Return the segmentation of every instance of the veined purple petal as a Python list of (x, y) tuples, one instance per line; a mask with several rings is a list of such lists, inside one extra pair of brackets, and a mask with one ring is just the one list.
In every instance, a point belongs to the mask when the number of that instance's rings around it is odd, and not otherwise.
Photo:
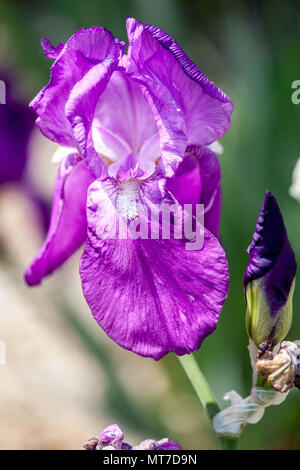
[[(118, 70), (113, 73), (109, 82), (97, 105), (93, 126), (93, 133), (94, 141), (97, 151), (113, 160), (126, 156), (131, 153), (138, 155), (142, 149), (144, 144), (157, 135), (157, 128), (148, 104), (142, 92), (140, 85), (136, 82), (123, 70)], [(115, 156), (106, 154), (110, 146), (115, 150)], [(160, 157), (160, 151), (154, 159)]]
[[(88, 137), (91, 128), (96, 106), (100, 96), (104, 91), (118, 62), (124, 48), (125, 44), (115, 40), (112, 45), (108, 40), (106, 58), (100, 63), (94, 66), (85, 74), (81, 80), (76, 83), (71, 92), (65, 107), (66, 115), (70, 122), (73, 130), (74, 135), (81, 148), (85, 150), (87, 145)], [(114, 47), (114, 51), (110, 50)]]
[(276, 200), (269, 190), (267, 192), (256, 226), (252, 241), (247, 251), (250, 256), (244, 278), (244, 287), (245, 293), (248, 284), (255, 279), (264, 278), (263, 284), (272, 317), (275, 316), (286, 303), (296, 274), (297, 267), (293, 250), (290, 245), (282, 216)]
[(86, 207), (87, 189), (94, 179), (94, 177), (83, 160), (78, 162), (75, 155), (71, 155), (62, 161), (59, 168), (54, 190), (52, 211), (50, 225), (46, 239), (43, 246), (32, 263), (27, 269), (25, 273), (25, 280), (30, 286), (39, 284), (44, 277), (52, 272), (67, 260), (80, 246), (85, 241), (87, 225), (86, 216)]
[(187, 153), (175, 172), (174, 176), (167, 179), (167, 188), (181, 205), (188, 204), (196, 204), (201, 202), (202, 190), (202, 178), (199, 159), (192, 154)]
[(127, 29), (129, 41), (129, 66), (143, 85), (143, 90), (152, 112), (159, 131), (160, 137), (163, 167), (166, 175), (171, 176), (178, 165), (183, 158), (187, 145), (208, 145), (223, 136), (230, 126), (230, 116), (233, 109), (233, 105), (229, 98), (201, 72), (184, 53), (176, 42), (168, 35), (156, 27), (142, 24), (130, 17), (127, 21)]
[(202, 180), (202, 191), (201, 202), (204, 206), (204, 223), (206, 228), (210, 231), (219, 239), (219, 229), (222, 203), (221, 184), (221, 170), (218, 158), (216, 156), (212, 151), (206, 148), (201, 148), (194, 146), (192, 146), (186, 150), (198, 158), (200, 163), (200, 169)]
[(172, 351), (181, 355), (197, 350), (206, 336), (213, 332), (228, 291), (228, 268), (224, 250), (212, 234), (204, 228), (204, 247), (198, 251), (186, 250), (185, 239), (112, 239), (109, 232), (116, 222), (121, 224), (126, 218), (135, 220), (138, 200), (143, 207), (161, 202), (166, 197), (162, 179), (151, 178), (142, 183), (131, 183), (127, 186), (107, 180), (94, 182), (89, 188), (87, 208), (88, 222), (88, 239), (80, 264), (80, 271), (84, 295), (96, 320), (106, 333), (121, 346), (144, 356), (152, 357), (157, 360)]
[(181, 205), (188, 204), (204, 204), (204, 225), (214, 236), (219, 237), (219, 228), (221, 208), (221, 172), (218, 159), (212, 151), (204, 147), (195, 146), (191, 146), (187, 148), (185, 157), (176, 170), (174, 176), (167, 180), (167, 188)]
[[(85, 140), (88, 133), (88, 128), (91, 123), (97, 99), (104, 88), (123, 51), (124, 44), (113, 37), (111, 33), (103, 28), (93, 27), (89, 29), (80, 29), (72, 36), (61, 50), (51, 49), (51, 45), (44, 40), (43, 45), (47, 55), (57, 57), (51, 68), (51, 76), (48, 85), (44, 87), (31, 103), (38, 116), (37, 124), (44, 135), (50, 139), (64, 146), (74, 147), (78, 145), (77, 138), (84, 149)], [(83, 100), (85, 103), (83, 111)]]

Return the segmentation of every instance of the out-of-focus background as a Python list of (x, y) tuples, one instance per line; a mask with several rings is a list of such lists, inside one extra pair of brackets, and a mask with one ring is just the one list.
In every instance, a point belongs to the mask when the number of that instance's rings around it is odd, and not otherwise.
[[(32, 1), (0, 0), (0, 78), (10, 84), (8, 104), (11, 108), (16, 149), (10, 148), (10, 158), (22, 161), (8, 176), (0, 163), (0, 347), (6, 346), (6, 364), (0, 364), (0, 449), (79, 449), (87, 438), (97, 435), (104, 426), (116, 421), (124, 429), (127, 441), (137, 443), (147, 437), (160, 438), (166, 436), (179, 442), (185, 449), (213, 449), (216, 444), (195, 396), (174, 355), (170, 355), (159, 362), (139, 357), (122, 349), (109, 340), (96, 324), (82, 296), (78, 270), (79, 252), (61, 270), (34, 289), (26, 288), (22, 273), (43, 241), (56, 169), (50, 158), (57, 146), (44, 138), (32, 124), (33, 116), (22, 109), (48, 81), (51, 61), (45, 58), (40, 47), (40, 37), (47, 37), (55, 44), (65, 41), (80, 27), (104, 26), (120, 39), (126, 40), (125, 16), (133, 16), (143, 22), (157, 25), (175, 37), (195, 63), (231, 97), (235, 105), (231, 129), (222, 141), (225, 151), (220, 157), (223, 176), (223, 207), (221, 232), (230, 267), (230, 291), (216, 332), (205, 341), (197, 357), (222, 406), (226, 404), (221, 397), (232, 388), (244, 396), (249, 393), (251, 378), (245, 327), (245, 306), (242, 288), (242, 277), (247, 261), (245, 250), (250, 242), (265, 190), (270, 189), (277, 197), (298, 262), (300, 258), (300, 204), (288, 195), (292, 172), (300, 152), (300, 105), (291, 104), (292, 82), (300, 78), (300, 11), (298, 2), (282, 1), (146, 0), (93, 1), (70, 0)], [(262, 421), (245, 429), (239, 443), (239, 449), (300, 449), (300, 393), (294, 389), (282, 406), (268, 408)], [(294, 321), (288, 339), (300, 339), (300, 288), (296, 287), (294, 302)], [(0, 139), (5, 139), (5, 128), (0, 116)], [(18, 141), (23, 142), (24, 154), (18, 150)]]

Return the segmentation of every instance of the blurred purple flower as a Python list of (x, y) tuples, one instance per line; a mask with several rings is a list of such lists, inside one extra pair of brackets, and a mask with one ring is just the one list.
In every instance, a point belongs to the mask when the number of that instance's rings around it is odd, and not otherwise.
[[(127, 24), (129, 47), (127, 55), (123, 53), (125, 45), (104, 28), (94, 27), (77, 31), (65, 45), (59, 44), (56, 48), (47, 40), (41, 41), (46, 55), (54, 59), (49, 83), (31, 103), (38, 116), (37, 125), (45, 136), (65, 147), (65, 156), (61, 161), (55, 186), (51, 223), (45, 243), (25, 275), (28, 285), (35, 285), (61, 265), (82, 243), (86, 243), (80, 266), (83, 292), (97, 322), (112, 339), (122, 346), (141, 355), (159, 359), (172, 350), (181, 355), (198, 349), (204, 338), (214, 330), (228, 290), (228, 268), (225, 254), (217, 239), (220, 213), (220, 168), (214, 153), (207, 147), (225, 134), (229, 127), (233, 106), (229, 98), (196, 67), (172, 38), (158, 28), (140, 23), (129, 17)], [(171, 206), (175, 202), (182, 204), (203, 202), (206, 207), (206, 224), (203, 248), (199, 251), (185, 250), (185, 240), (111, 239), (106, 235), (107, 227), (134, 221), (141, 207), (147, 210), (154, 205), (164, 204)]]
[(124, 436), (123, 432), (117, 424), (113, 424), (108, 426), (103, 430), (98, 438), (95, 437), (88, 440), (83, 446), (87, 450), (180, 450), (181, 448), (176, 442), (170, 441), (166, 438), (162, 439), (158, 441), (152, 439), (148, 439), (142, 442), (136, 446), (132, 446), (124, 442)]
[(10, 78), (7, 78), (7, 74), (0, 73), (0, 77), (5, 84), (6, 98), (5, 104), (0, 104), (0, 185), (4, 185), (12, 183), (19, 185), (30, 199), (34, 202), (35, 206), (39, 213), (42, 224), (47, 231), (49, 218), (49, 211), (46, 203), (43, 199), (37, 192), (26, 176), (26, 167), (28, 159), (28, 145), (34, 125), (34, 113), (26, 106), (13, 97), (12, 82)]
[(32, 111), (13, 99), (9, 80), (3, 79), (6, 86), (6, 104), (0, 104), (0, 137), (1, 141), (0, 152), (0, 184), (22, 181), (27, 160), (27, 146), (30, 135), (34, 125), (34, 115)]
[(258, 347), (263, 341), (273, 346), (279, 343), (286, 335), (290, 328), (292, 320), (292, 300), (296, 271), (297, 267), (293, 250), (290, 245), (282, 216), (276, 200), (269, 190), (267, 191), (256, 226), (252, 241), (247, 251), (250, 255), (244, 278), (244, 289), (247, 302), (247, 325), (249, 336)]

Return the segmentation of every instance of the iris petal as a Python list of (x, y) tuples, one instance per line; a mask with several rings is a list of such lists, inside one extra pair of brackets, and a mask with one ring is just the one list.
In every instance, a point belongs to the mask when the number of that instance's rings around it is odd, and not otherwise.
[(157, 133), (157, 128), (148, 104), (143, 95), (140, 85), (132, 79), (132, 77), (124, 71), (117, 69), (113, 74), (103, 94), (99, 100), (95, 113), (96, 126), (99, 125), (117, 138), (126, 145), (130, 149), (128, 153), (138, 154), (145, 143)]
[(219, 163), (217, 158), (213, 152), (205, 147), (195, 146), (189, 146), (186, 152), (186, 155), (175, 172), (174, 176), (167, 180), (167, 188), (181, 205), (188, 204), (204, 204), (204, 226), (214, 235), (219, 238), (219, 228), (221, 208), (221, 172)]
[[(63, 48), (56, 49), (48, 42), (44, 40), (43, 45), (47, 55), (56, 59), (51, 68), (51, 76), (48, 85), (44, 87), (31, 103), (38, 116), (37, 124), (45, 136), (63, 146), (75, 147), (79, 145), (74, 136), (73, 127), (81, 139), (87, 134), (86, 126), (91, 124), (95, 103), (95, 95), (103, 90), (105, 83), (101, 79), (103, 75), (106, 81), (117, 64), (125, 44), (115, 39), (110, 32), (103, 28), (93, 27), (89, 29), (80, 29), (70, 38)], [(82, 101), (85, 97), (84, 120), (82, 113)], [(66, 116), (66, 105), (69, 100), (68, 109), (69, 116)], [(77, 119), (73, 116), (76, 111)], [(83, 125), (86, 130), (83, 134)], [(87, 98), (91, 97), (90, 103)], [(88, 74), (88, 78), (84, 78)]]
[(55, 184), (51, 218), (48, 233), (43, 246), (32, 263), (27, 269), (25, 273), (25, 280), (30, 285), (35, 285), (40, 283), (44, 277), (54, 271), (74, 253), (86, 239), (86, 206), (87, 190), (94, 178), (84, 161), (77, 161), (73, 154), (61, 162)]
[(144, 25), (130, 17), (127, 21), (127, 30), (129, 41), (128, 55), (130, 59), (128, 70), (132, 70), (143, 85), (143, 90), (152, 112), (158, 128), (160, 136), (163, 168), (166, 175), (171, 177), (178, 165), (183, 158), (187, 145), (208, 145), (224, 135), (230, 126), (230, 117), (233, 105), (229, 98), (200, 71), (184, 53), (176, 42), (168, 35), (158, 28), (148, 25)]
[(96, 320), (106, 333), (121, 346), (144, 356), (152, 357), (157, 360), (172, 351), (179, 355), (189, 353), (198, 349), (204, 338), (214, 331), (222, 307), (228, 291), (228, 268), (224, 251), (214, 236), (205, 229), (204, 234), (204, 247), (198, 251), (187, 250), (183, 239), (114, 239), (110, 237), (108, 228), (119, 222), (123, 215), (135, 217), (137, 199), (143, 207), (158, 203), (165, 199), (165, 191), (161, 180), (153, 179), (145, 181), (141, 186), (130, 187), (123, 202), (127, 205), (126, 210), (120, 211), (119, 196), (113, 181), (96, 181), (89, 187), (88, 202), (88, 238), (80, 265), (80, 271), (84, 295)]

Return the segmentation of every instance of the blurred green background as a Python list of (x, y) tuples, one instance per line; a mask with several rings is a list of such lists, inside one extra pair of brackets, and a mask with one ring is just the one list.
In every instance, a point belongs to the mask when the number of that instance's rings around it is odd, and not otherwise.
[[(151, 0), (85, 1), (77, 0), (24, 1), (0, 0), (0, 69), (12, 70), (19, 97), (28, 103), (49, 79), (49, 60), (44, 58), (40, 46), (40, 37), (47, 37), (55, 44), (68, 39), (77, 28), (95, 25), (104, 26), (120, 39), (126, 40), (125, 23), (126, 16), (133, 16), (143, 22), (157, 25), (173, 36), (203, 72), (227, 93), (235, 104), (231, 128), (222, 141), (225, 153), (220, 156), (223, 178), (223, 207), (221, 233), (230, 266), (230, 291), (216, 332), (205, 341), (197, 357), (222, 406), (227, 405), (221, 397), (233, 388), (245, 397), (250, 391), (251, 376), (245, 328), (245, 306), (242, 288), (242, 279), (247, 260), (246, 249), (251, 239), (265, 190), (270, 189), (278, 199), (296, 257), (300, 262), (300, 205), (288, 195), (292, 171), (300, 154), (300, 107), (291, 103), (291, 83), (300, 78), (300, 2), (277, 1)], [(95, 421), (99, 420), (99, 429), (92, 429), (86, 439), (100, 430), (101, 426), (116, 421), (136, 440), (167, 435), (185, 448), (213, 448), (215, 444), (194, 394), (175, 357), (170, 355), (159, 362), (138, 358), (112, 344), (90, 318), (88, 308), (83, 304), (81, 314), (76, 314), (74, 302), (65, 294), (67, 289), (52, 279), (44, 283), (38, 294), (25, 291), (21, 278), (25, 263), (4, 258), (5, 269), (28, 300), (46, 302), (51, 292), (56, 312), (71, 343), (85, 351), (86, 363), (103, 377), (99, 389), (99, 400), (94, 397), (89, 409), (82, 412), (92, 414)], [(300, 393), (294, 389), (282, 406), (268, 408), (260, 424), (247, 426), (239, 441), (239, 449), (300, 449)], [(300, 289), (296, 286), (293, 327), (287, 339), (300, 339)], [(78, 275), (75, 268), (67, 272), (68, 290), (73, 292), (72, 275), (76, 286)], [(27, 412), (16, 418), (16, 427), (26, 430)], [(46, 419), (35, 427), (36, 443), (42, 427), (48, 427)], [(56, 440), (49, 444), (46, 439), (39, 446), (43, 448), (60, 447)], [(13, 441), (0, 440), (0, 448), (14, 447)], [(28, 444), (20, 438), (15, 447), (34, 447), (34, 443)], [(69, 419), (74, 427), (80, 426), (70, 411)], [(59, 441), (62, 449), (66, 447), (67, 436)], [(22, 386), (23, 377), (20, 370), (19, 382)], [(1, 370), (11, 367), (9, 361)], [(5, 434), (2, 423), (1, 435)]]

